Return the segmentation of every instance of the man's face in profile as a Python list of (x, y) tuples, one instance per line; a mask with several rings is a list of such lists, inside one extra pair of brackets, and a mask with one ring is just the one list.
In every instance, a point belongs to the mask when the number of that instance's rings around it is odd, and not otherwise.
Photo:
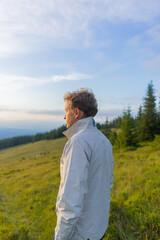
[(76, 117), (76, 113), (72, 107), (72, 102), (69, 100), (68, 99), (65, 103), (65, 112), (64, 119), (65, 119), (67, 124), (67, 128), (71, 127), (77, 120)]

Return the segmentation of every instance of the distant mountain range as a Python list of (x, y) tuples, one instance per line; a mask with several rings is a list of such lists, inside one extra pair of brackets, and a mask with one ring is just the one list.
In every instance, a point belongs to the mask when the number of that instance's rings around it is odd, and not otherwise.
[(0, 127), (0, 140), (3, 139), (10, 138), (18, 136), (29, 135), (33, 135), (37, 133), (36, 131), (23, 129), (13, 128), (7, 128), (3, 129), (3, 128), (1, 129)]

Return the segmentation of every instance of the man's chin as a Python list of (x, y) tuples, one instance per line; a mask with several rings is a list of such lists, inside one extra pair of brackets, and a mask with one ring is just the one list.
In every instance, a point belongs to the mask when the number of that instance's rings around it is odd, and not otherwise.
[(67, 129), (71, 127), (73, 124), (71, 125), (67, 125), (66, 127)]

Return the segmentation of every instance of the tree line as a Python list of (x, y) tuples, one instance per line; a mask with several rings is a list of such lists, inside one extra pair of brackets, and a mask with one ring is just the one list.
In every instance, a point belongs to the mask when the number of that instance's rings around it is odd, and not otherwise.
[[(127, 107), (129, 108), (127, 110), (123, 112), (122, 116), (117, 118), (110, 122), (106, 120), (105, 124), (97, 124), (97, 127), (108, 137), (112, 144), (114, 144), (118, 147), (120, 148), (132, 146), (138, 146), (139, 143), (145, 141), (153, 141), (156, 135), (160, 135), (160, 100), (157, 107), (156, 100), (155, 91), (152, 80), (148, 85), (146, 90), (146, 94), (144, 98), (143, 99), (143, 105), (139, 107), (138, 111), (137, 116), (133, 117), (131, 107)], [(117, 132), (110, 130), (113, 128), (121, 129), (118, 135)]]
[(56, 129), (52, 130), (48, 132), (42, 133), (37, 133), (36, 135), (20, 136), (4, 139), (0, 140), (0, 150), (3, 149), (19, 145), (23, 144), (32, 143), (37, 142), (35, 141), (45, 140), (54, 139), (58, 138), (63, 137), (63, 131), (67, 130), (66, 129), (66, 127), (64, 125)]

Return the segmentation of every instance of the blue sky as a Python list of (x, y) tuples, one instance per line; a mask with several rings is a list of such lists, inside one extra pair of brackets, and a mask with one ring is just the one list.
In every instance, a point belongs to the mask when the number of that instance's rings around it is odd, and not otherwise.
[(96, 121), (104, 122), (107, 116), (110, 120), (119, 115), (130, 105), (135, 115), (139, 106), (142, 102), (148, 84), (152, 79), (156, 90), (157, 100), (160, 94), (160, 1), (158, 0), (79, 0), (11, 0), (1, 0), (0, 5), (0, 127), (14, 127), (31, 129), (44, 131), (57, 127), (65, 123), (63, 119), (64, 113), (64, 104), (63, 97), (66, 92), (75, 90), (82, 87), (86, 87), (92, 89), (96, 96), (99, 106), (99, 113), (97, 114)]

